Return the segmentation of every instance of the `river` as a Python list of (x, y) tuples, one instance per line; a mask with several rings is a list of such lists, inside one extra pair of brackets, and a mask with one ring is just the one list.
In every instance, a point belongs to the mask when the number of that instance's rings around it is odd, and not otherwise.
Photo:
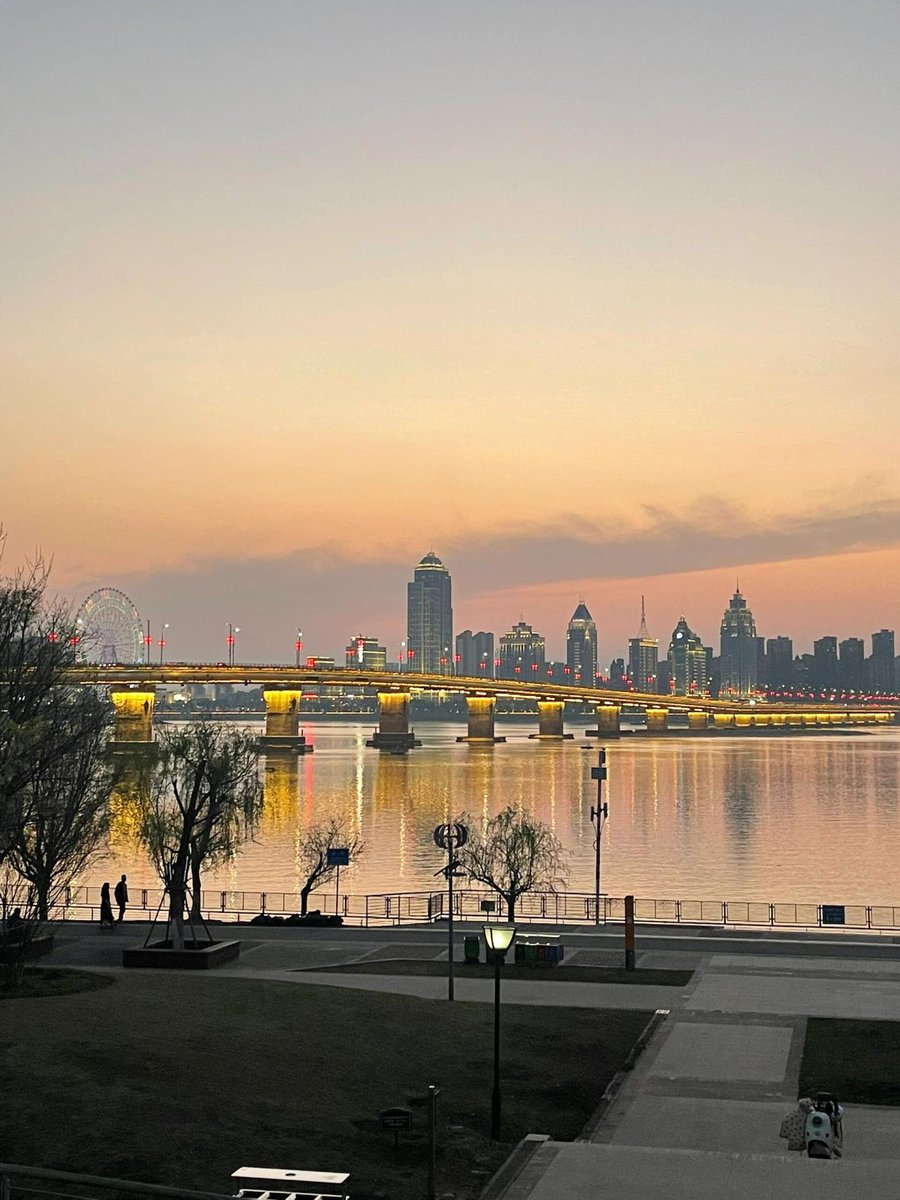
[[(900, 826), (900, 728), (850, 736), (838, 734), (753, 737), (625, 736), (608, 744), (608, 820), (603, 837), (602, 889), (610, 894), (657, 898), (893, 904), (899, 902)], [(296, 841), (311, 824), (337, 814), (366, 841), (359, 863), (342, 873), (341, 890), (357, 894), (436, 889), (442, 857), (432, 839), (433, 826), (467, 812), (474, 822), (513, 803), (551, 825), (568, 853), (568, 889), (593, 891), (594, 849), (590, 810), (597, 797), (589, 769), (596, 763), (596, 742), (586, 751), (581, 727), (572, 741), (552, 743), (527, 739), (535, 727), (518, 721), (496, 727), (509, 741), (491, 748), (476, 748), (454, 742), (464, 727), (449, 723), (419, 724), (423, 747), (403, 757), (380, 754), (364, 746), (372, 725), (320, 721), (305, 726), (316, 751), (298, 759), (264, 759), (265, 812), (257, 838), (228, 865), (205, 879), (208, 887), (261, 891), (296, 891), (300, 880), (295, 861)], [(93, 867), (81, 882), (94, 886), (127, 872), (131, 888), (159, 887), (153, 871), (134, 839), (127, 803), (116, 810), (108, 858)]]

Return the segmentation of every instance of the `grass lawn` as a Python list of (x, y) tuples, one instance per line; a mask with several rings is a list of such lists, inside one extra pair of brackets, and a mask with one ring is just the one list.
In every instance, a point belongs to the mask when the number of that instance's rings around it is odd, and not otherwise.
[(835, 1092), (841, 1102), (900, 1106), (900, 1023), (893, 1021), (809, 1018), (800, 1075), (800, 1095), (814, 1095), (817, 1090)]
[[(602, 968), (572, 966), (538, 967), (509, 963), (502, 968), (502, 980), (597, 983), (650, 984), (683, 987), (689, 983), (694, 973), (690, 970)], [(372, 960), (324, 968), (318, 967), (305, 969), (335, 973), (447, 977), (447, 962), (442, 960)], [(457, 979), (479, 978), (493, 979), (494, 968), (485, 964), (469, 965), (457, 962), (453, 976)]]
[[(354, 1200), (421, 1200), (425, 1186), (424, 1097), (430, 1083), (442, 1087), (442, 1150), (438, 1163), (438, 1192), (473, 1198), (513, 1144), (527, 1132), (544, 1132), (563, 1139), (576, 1137), (649, 1019), (650, 1013), (503, 1005), (503, 1145), (488, 1141), (492, 1053), (492, 1006), (212, 976), (136, 973), (116, 977), (114, 985), (75, 994), (0, 1000), (0, 1139), (15, 1162), (228, 1193), (230, 1172), (243, 1165), (350, 1171)], [(412, 1108), (414, 1127), (395, 1153), (392, 1135), (379, 1131), (378, 1110), (396, 1104)]]

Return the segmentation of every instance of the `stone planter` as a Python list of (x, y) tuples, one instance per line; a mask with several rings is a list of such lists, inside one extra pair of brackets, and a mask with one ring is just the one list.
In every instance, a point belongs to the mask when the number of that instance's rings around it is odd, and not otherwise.
[(240, 954), (241, 941), (195, 942), (187, 939), (183, 950), (173, 950), (170, 940), (153, 942), (146, 946), (128, 948), (122, 951), (123, 966), (127, 968), (198, 969), (210, 969), (236, 959)]

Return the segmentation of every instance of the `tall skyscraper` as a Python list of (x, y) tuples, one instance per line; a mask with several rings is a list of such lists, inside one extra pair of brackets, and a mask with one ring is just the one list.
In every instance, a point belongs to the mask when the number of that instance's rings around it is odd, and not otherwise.
[(474, 633), (470, 630), (465, 630), (456, 637), (456, 674), (464, 676), (490, 678), (494, 675), (494, 634), (482, 631)]
[(407, 662), (409, 671), (433, 674), (452, 674), (454, 648), (450, 574), (442, 562), (432, 551), (425, 555), (415, 570), (413, 581), (408, 584)]
[(871, 677), (873, 690), (888, 693), (893, 693), (895, 685), (894, 656), (894, 630), (883, 629), (872, 636)]
[(524, 621), (520, 621), (507, 633), (502, 635), (499, 640), (499, 679), (522, 679), (526, 680), (539, 677), (543, 672), (545, 664), (545, 639)]
[(737, 588), (722, 619), (720, 634), (721, 640), (720, 645), (721, 695), (748, 696), (756, 685), (756, 629), (753, 616), (740, 592)]
[(597, 644), (597, 633), (596, 626), (586, 605), (581, 600), (568, 623), (566, 641), (567, 665), (569, 669), (569, 683), (595, 688), (598, 669)]
[(649, 637), (646, 623), (644, 597), (641, 596), (641, 617), (638, 637), (629, 639), (628, 675), (635, 691), (642, 693), (655, 693), (657, 689), (658, 663), (658, 640)]
[(814, 672), (814, 685), (824, 688), (835, 688), (838, 683), (838, 653), (837, 638), (833, 636), (826, 636), (813, 642)]
[(863, 638), (849, 638), (840, 642), (839, 647), (838, 675), (840, 686), (846, 690), (855, 691), (865, 689), (865, 650)]
[(673, 632), (668, 652), (669, 666), (674, 693), (678, 695), (703, 695), (707, 689), (708, 656), (699, 636), (692, 631), (682, 615)]
[(790, 688), (794, 682), (792, 638), (784, 636), (779, 636), (766, 641), (766, 683), (770, 688), (779, 689)]

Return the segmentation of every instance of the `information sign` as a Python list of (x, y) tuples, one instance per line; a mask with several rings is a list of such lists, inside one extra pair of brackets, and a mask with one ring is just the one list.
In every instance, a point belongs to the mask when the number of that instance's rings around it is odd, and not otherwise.
[(823, 904), (821, 907), (823, 925), (841, 925), (845, 924), (845, 905), (827, 905)]
[(327, 866), (332, 867), (349, 866), (349, 848), (345, 847), (343, 848), (327, 848), (326, 857)]

